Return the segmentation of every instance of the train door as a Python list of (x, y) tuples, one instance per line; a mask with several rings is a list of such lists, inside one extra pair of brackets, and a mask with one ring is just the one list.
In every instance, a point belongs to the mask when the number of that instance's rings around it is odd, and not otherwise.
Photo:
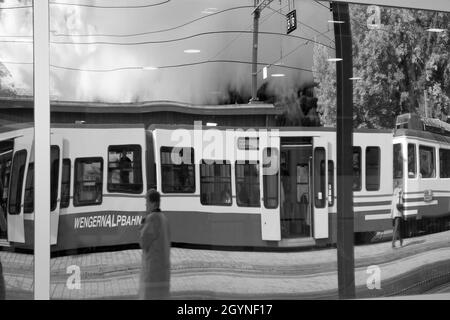
[[(6, 216), (7, 209), (8, 191), (10, 175), (12, 160), (14, 140), (6, 140), (0, 142), (0, 214), (4, 215), (5, 219), (8, 217)], [(8, 245), (8, 240), (7, 230), (0, 230), (0, 245)]]
[(328, 176), (328, 172), (327, 168), (328, 164), (327, 150), (328, 144), (326, 139), (322, 137), (313, 137), (313, 148), (314, 146), (312, 161), (312, 178), (313, 182), (312, 184), (313, 194), (311, 207), (313, 208), (313, 237), (316, 239), (321, 239), (328, 238), (328, 195), (328, 185), (327, 180)]
[(27, 172), (28, 157), (29, 159), (33, 136), (31, 135), (24, 135), (26, 136), (21, 136), (14, 139), (14, 145), (10, 176), (9, 181), (7, 208), (7, 215), (8, 241), (12, 242), (23, 243), (25, 242), (24, 226), (24, 207), (23, 203), (24, 193), (24, 182)]
[(51, 184), (51, 197), (50, 211), (51, 209), (50, 218), (50, 235), (51, 245), (57, 244), (58, 227), (59, 223), (60, 207), (61, 198), (60, 194), (60, 190), (62, 175), (62, 166), (63, 162), (62, 158), (63, 152), (63, 141), (62, 137), (52, 135), (51, 140), (51, 164), (50, 168), (51, 176), (50, 180)]
[(312, 180), (311, 175), (312, 142), (310, 137), (290, 137), (282, 139), (280, 164), (281, 170), (280, 192), (281, 204), (281, 223), (282, 237), (286, 239), (295, 238), (308, 238), (312, 237), (312, 209), (310, 205)]
[(280, 142), (279, 137), (274, 137), (268, 136), (267, 146), (264, 142), (259, 152), (261, 152), (260, 157), (262, 160), (262, 170), (260, 170), (260, 190), (262, 190), (261, 199), (261, 220), (262, 240), (273, 241), (277, 241), (281, 240), (280, 228), (279, 189), (279, 148)]

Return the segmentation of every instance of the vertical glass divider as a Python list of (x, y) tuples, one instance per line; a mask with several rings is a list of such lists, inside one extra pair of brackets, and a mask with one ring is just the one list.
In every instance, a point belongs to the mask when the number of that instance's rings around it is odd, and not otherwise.
[(49, 300), (50, 291), (49, 293), (50, 285), (50, 118), (49, 73), (49, 0), (33, 0), (34, 53), (34, 102), (35, 142), (34, 146), (35, 158), (35, 190), (37, 190), (35, 198), (34, 233), (34, 255), (35, 259), (34, 268), (34, 297), (38, 300)]

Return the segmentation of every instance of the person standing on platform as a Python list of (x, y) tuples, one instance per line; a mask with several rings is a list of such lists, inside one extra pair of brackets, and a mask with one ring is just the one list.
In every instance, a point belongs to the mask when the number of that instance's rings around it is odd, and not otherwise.
[(394, 181), (394, 190), (393, 194), (391, 212), (391, 216), (393, 223), (393, 229), (392, 248), (395, 248), (395, 244), (397, 239), (397, 237), (400, 242), (400, 246), (403, 246), (402, 232), (403, 215), (404, 205), (403, 192), (399, 181)]
[(170, 295), (170, 232), (168, 220), (164, 214), (160, 209), (160, 194), (156, 190), (152, 189), (147, 192), (147, 215), (143, 218), (140, 229), (140, 245), (142, 249), (142, 268), (140, 278), (139, 298), (143, 300), (156, 299), (168, 299)]

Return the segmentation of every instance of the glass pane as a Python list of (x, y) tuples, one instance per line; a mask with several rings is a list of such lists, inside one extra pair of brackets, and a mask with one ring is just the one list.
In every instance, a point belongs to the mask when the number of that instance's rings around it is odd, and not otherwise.
[(416, 151), (416, 145), (414, 144), (408, 144), (408, 178), (415, 178), (416, 176), (417, 170)]
[(366, 191), (375, 191), (379, 190), (380, 186), (380, 160), (381, 162), (380, 147), (367, 147), (366, 150)]
[(236, 181), (236, 197), (238, 206), (247, 207), (260, 207), (260, 196), (259, 173), (259, 163), (251, 164), (253, 163), (235, 163)]
[(221, 164), (222, 161), (215, 161), (211, 165), (211, 161), (209, 161), (200, 165), (200, 196), (202, 205), (232, 205), (231, 186), (231, 164)]
[(0, 4), (0, 300), (34, 299), (34, 294), (34, 188), (34, 62), (33, 0), (2, 0)]
[(269, 209), (273, 209), (278, 207), (279, 197), (279, 191), (278, 187), (279, 183), (279, 168), (278, 170), (279, 162), (279, 154), (278, 149), (274, 148), (266, 148), (264, 150), (263, 157), (264, 161), (263, 170), (264, 202), (264, 206)]
[[(363, 148), (361, 173), (365, 187), (353, 197), (353, 223), (355, 234), (355, 270), (345, 269), (340, 271), (354, 274), (357, 280), (360, 271), (368, 274), (373, 283), (355, 280), (357, 297), (382, 297), (416, 295), (443, 292), (448, 292), (448, 279), (422, 286), (423, 281), (431, 281), (430, 270), (436, 275), (435, 264), (442, 246), (440, 241), (447, 236), (450, 228), (447, 202), (445, 192), (449, 186), (446, 180), (446, 155), (443, 149), (449, 149), (449, 79), (449, 29), (450, 13), (433, 11), (384, 6), (369, 3), (365, 5), (349, 4), (352, 39), (352, 77), (349, 82), (353, 88), (353, 144)], [(382, 257), (369, 254), (363, 264), (363, 256), (375, 247), (379, 247)], [(410, 267), (418, 271), (409, 278), (408, 284), (401, 281), (409, 274)], [(395, 272), (387, 271), (384, 267), (388, 257), (390, 266), (397, 268)], [(408, 266), (404, 262), (414, 256), (416, 262)], [(435, 258), (430, 259), (426, 257), (436, 254)], [(412, 6), (411, 0), (404, 3)], [(427, 2), (431, 7), (436, 2)], [(386, 283), (391, 285), (386, 291)], [(410, 251), (414, 246), (414, 254)], [(322, 98), (319, 103), (327, 100)]]

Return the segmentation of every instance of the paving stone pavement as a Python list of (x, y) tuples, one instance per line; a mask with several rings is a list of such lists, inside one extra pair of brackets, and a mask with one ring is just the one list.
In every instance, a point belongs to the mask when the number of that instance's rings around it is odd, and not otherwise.
[[(172, 248), (171, 253), (172, 272), (171, 293), (174, 298), (250, 298), (264, 299), (306, 296), (316, 297), (321, 292), (337, 291), (337, 253), (335, 248), (294, 252), (278, 252), (228, 251)], [(52, 299), (135, 299), (137, 295), (141, 256), (140, 250), (124, 250), (115, 252), (103, 252), (59, 257), (51, 259), (51, 280), (50, 295)], [(450, 231), (408, 239), (406, 239), (402, 248), (392, 250), (390, 242), (355, 246), (355, 286), (365, 286), (368, 277), (367, 266), (378, 265), (382, 281), (386, 281), (434, 263), (450, 261)], [(33, 298), (33, 255), (1, 251), (0, 258), (3, 264), (5, 280), (7, 285), (7, 298), (14, 299)], [(67, 282), (70, 276), (66, 268), (73, 265), (80, 267), (81, 289), (69, 289)]]

